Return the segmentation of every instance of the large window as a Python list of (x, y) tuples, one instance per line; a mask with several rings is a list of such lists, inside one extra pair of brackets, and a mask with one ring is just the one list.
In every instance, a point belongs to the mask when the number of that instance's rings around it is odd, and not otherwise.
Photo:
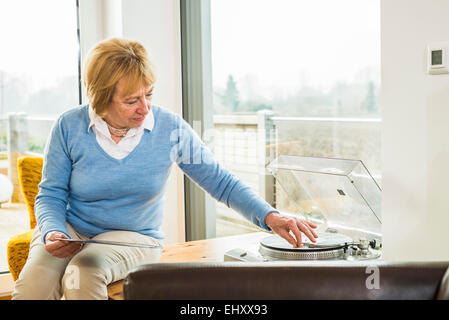
[[(77, 0), (5, 0), (0, 2), (0, 144), (0, 174), (8, 174), (7, 132), (8, 128), (8, 115), (12, 113), (24, 113), (25, 137), (19, 137), (24, 152), (42, 153), (48, 135), (54, 121), (59, 114), (80, 103), (79, 62), (79, 43), (77, 33)], [(25, 231), (29, 228), (27, 214), (24, 215), (14, 207), (9, 210), (4, 205), (0, 217), (0, 272), (8, 270), (6, 262), (6, 244), (10, 236)]]
[[(211, 0), (210, 5), (210, 16), (213, 97), (213, 124), (215, 131), (213, 150), (222, 164), (248, 184), (256, 192), (279, 209), (294, 211), (294, 206), (287, 200), (278, 186), (265, 175), (264, 166), (270, 159), (267, 150), (274, 145), (277, 153), (362, 160), (377, 180), (381, 184), (380, 157), (380, 120), (379, 97), (380, 75), (380, 0), (217, 0)], [(257, 231), (239, 215), (222, 204), (216, 204), (216, 235), (220, 236)]]
[[(40, 1), (24, 0), (0, 1), (0, 39), (1, 43), (0, 58), (0, 117), (6, 118), (7, 113), (18, 112), (25, 112), (30, 118), (30, 148), (40, 152), (48, 134), (48, 130), (38, 130), (35, 119), (54, 118), (70, 107), (79, 104), (79, 75), (78, 68), (79, 46), (77, 35), (77, 8), (75, 0), (44, 0)], [(4, 137), (6, 127), (2, 121), (0, 136)]]

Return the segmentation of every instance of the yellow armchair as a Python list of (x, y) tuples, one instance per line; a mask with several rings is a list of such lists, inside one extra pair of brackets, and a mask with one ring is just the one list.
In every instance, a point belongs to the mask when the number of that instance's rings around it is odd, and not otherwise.
[[(33, 233), (36, 226), (36, 219), (34, 213), (34, 209), (35, 199), (38, 192), (38, 186), (42, 177), (43, 157), (25, 156), (18, 159), (18, 167), (19, 183), (28, 209), (30, 220), (30, 231), (16, 235), (11, 237), (7, 245), (7, 256), (8, 264), (13, 280), (16, 281), (28, 257), (29, 249)], [(114, 286), (108, 286), (108, 295), (111, 297), (116, 294), (116, 290)]]
[(7, 256), (8, 264), (13, 280), (16, 281), (27, 259), (30, 245), (36, 222), (34, 211), (35, 198), (38, 192), (38, 184), (40, 183), (42, 175), (43, 157), (25, 156), (18, 159), (18, 171), (20, 187), (26, 203), (30, 219), (30, 231), (11, 237), (7, 245)]

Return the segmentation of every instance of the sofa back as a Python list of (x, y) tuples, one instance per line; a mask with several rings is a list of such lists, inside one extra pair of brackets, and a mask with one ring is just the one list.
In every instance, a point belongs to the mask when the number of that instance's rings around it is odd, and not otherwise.
[(143, 265), (130, 271), (124, 281), (124, 299), (204, 300), (288, 300), (292, 299), (309, 300), (358, 300), (362, 299), (405, 300), (415, 299), (422, 300), (435, 299), (442, 279), (449, 266), (449, 262), (392, 263), (367, 261), (363, 262), (325, 262), (317, 261), (295, 262), (266, 262), (262, 263), (244, 262), (194, 263), (163, 263)]

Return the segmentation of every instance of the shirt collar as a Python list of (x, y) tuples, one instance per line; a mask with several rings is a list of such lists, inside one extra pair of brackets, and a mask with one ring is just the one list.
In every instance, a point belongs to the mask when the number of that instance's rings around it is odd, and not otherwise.
[[(104, 131), (104, 133), (108, 134), (107, 124), (106, 123), (101, 117), (97, 115), (91, 106), (89, 104), (88, 111), (90, 122), (87, 131), (89, 131), (92, 126), (96, 125), (97, 129), (101, 131)], [(142, 124), (139, 128), (148, 129), (146, 130), (152, 131), (154, 126), (154, 116), (152, 110), (152, 108), (150, 108), (149, 112)]]

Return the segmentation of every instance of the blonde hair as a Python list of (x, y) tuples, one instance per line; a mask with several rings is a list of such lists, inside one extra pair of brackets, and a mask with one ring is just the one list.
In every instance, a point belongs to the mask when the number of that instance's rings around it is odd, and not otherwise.
[(145, 48), (139, 42), (118, 38), (112, 38), (98, 43), (90, 50), (86, 58), (84, 69), (83, 80), (91, 106), (98, 115), (103, 116), (107, 113), (107, 109), (112, 99), (116, 85), (120, 79), (126, 77), (127, 79), (124, 91), (125, 95), (130, 94), (138, 90), (143, 86), (152, 86), (156, 79), (156, 77), (153, 64)]

